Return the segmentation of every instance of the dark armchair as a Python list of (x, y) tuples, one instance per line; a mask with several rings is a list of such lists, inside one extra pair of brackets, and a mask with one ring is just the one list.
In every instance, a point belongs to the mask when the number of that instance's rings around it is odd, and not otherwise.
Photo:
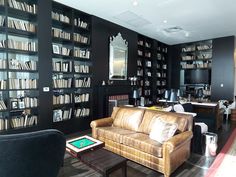
[(59, 170), (63, 163), (64, 156), (65, 150), (65, 143), (66, 141), (64, 135), (59, 131), (52, 129), (47, 129), (49, 130), (44, 130), (33, 132), (15, 134), (7, 135), (0, 135), (0, 176), (3, 177), (57, 177)]

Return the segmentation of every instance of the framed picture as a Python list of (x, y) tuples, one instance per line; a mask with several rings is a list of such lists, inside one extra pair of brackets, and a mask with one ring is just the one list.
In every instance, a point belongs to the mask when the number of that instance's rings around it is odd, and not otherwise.
[(53, 44), (53, 53), (56, 54), (60, 54), (59, 47), (58, 45)]
[(12, 101), (11, 104), (11, 108), (13, 109), (17, 109), (18, 107), (18, 102), (16, 101)]

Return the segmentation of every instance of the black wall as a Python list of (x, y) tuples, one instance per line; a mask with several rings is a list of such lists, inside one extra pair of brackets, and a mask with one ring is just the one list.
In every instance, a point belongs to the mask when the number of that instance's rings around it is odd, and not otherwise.
[[(92, 18), (92, 48), (93, 70), (93, 84), (94, 88), (93, 107), (94, 110), (93, 115), (94, 118), (98, 118), (99, 113), (98, 107), (100, 100), (98, 99), (99, 93), (98, 91), (101, 86), (103, 80), (107, 82), (109, 78), (109, 42), (111, 36), (116, 36), (120, 32), (122, 36), (128, 43), (128, 77), (135, 76), (136, 74), (137, 66), (136, 61), (137, 63), (137, 33), (128, 29), (105, 20), (94, 16)], [(128, 85), (130, 81), (126, 80), (127, 81), (114, 81), (113, 85)], [(124, 87), (125, 90), (128, 87)]]
[[(234, 43), (235, 41), (234, 36), (229, 36), (231, 37), (226, 37), (214, 39), (213, 42), (213, 50), (212, 71), (212, 85), (211, 83), (212, 89), (212, 99), (213, 101), (217, 101), (221, 99), (232, 100), (233, 100), (234, 96), (234, 47), (235, 49)], [(223, 87), (221, 87), (221, 84), (223, 84)]]

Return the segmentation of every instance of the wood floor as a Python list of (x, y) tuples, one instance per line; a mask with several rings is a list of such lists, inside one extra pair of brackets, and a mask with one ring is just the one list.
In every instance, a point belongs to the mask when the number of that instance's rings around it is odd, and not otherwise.
[[(189, 159), (173, 173), (171, 177), (203, 177), (214, 160), (214, 158), (212, 157), (207, 157), (197, 154), (192, 153)], [(65, 157), (64, 165), (60, 171), (59, 176), (57, 177), (100, 177), (101, 175), (76, 159), (71, 157), (70, 155), (66, 154)], [(127, 177), (161, 177), (164, 175), (135, 163), (130, 161), (128, 161), (127, 166)], [(221, 129), (217, 132), (218, 136), (218, 152), (220, 151), (226, 142), (233, 129), (236, 128), (236, 122), (228, 121), (225, 120), (223, 125)], [(119, 177), (121, 176), (121, 172), (122, 171), (118, 170), (110, 175), (112, 177)]]

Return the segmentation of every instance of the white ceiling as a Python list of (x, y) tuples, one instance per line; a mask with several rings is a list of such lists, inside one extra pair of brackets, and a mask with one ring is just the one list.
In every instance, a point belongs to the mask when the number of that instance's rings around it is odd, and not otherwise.
[[(137, 32), (168, 44), (176, 44), (195, 41), (220, 37), (234, 35), (236, 35), (236, 0), (54, 0), (56, 1), (72, 7), (115, 23)], [(173, 31), (176, 27), (182, 29), (179, 31), (171, 33), (167, 31)], [(137, 6), (132, 5), (134, 1), (138, 2)], [(165, 19), (168, 23), (163, 23)], [(175, 28), (169, 30), (167, 28)]]

